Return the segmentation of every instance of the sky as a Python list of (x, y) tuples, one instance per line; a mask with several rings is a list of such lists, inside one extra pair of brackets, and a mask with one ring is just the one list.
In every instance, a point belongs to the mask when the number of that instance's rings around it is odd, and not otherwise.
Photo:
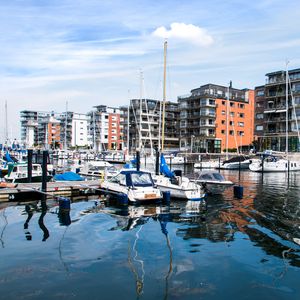
[(20, 138), (20, 110), (30, 110), (64, 112), (67, 104), (68, 111), (87, 113), (96, 105), (106, 105), (116, 107), (128, 104), (131, 98), (145, 98), (162, 99), (163, 63), (163, 41), (168, 40), (167, 61), (167, 99), (173, 101), (179, 96), (188, 94), (191, 90), (207, 83), (212, 83), (227, 86), (231, 80), (234, 88), (254, 88), (265, 83), (266, 73), (285, 69), (287, 60), (289, 69), (300, 68), (300, 0), (254, 0), (250, 1), (234, 0), (179, 0), (50, 0), (0, 0), (0, 99), (1, 111), (0, 142), (5, 138), (5, 102), (7, 102), (8, 120), (8, 134), (11, 139)]

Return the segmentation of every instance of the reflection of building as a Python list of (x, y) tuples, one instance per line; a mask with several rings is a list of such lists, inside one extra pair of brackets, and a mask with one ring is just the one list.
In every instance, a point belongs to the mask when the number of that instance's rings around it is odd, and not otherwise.
[[(131, 151), (133, 151), (141, 147), (146, 149), (150, 149), (152, 143), (152, 147), (159, 147), (159, 142), (160, 116), (160, 106), (162, 102), (158, 100), (146, 99), (130, 99), (129, 120), (130, 127), (129, 132), (129, 147)], [(178, 149), (179, 144), (178, 125), (179, 112), (177, 103), (166, 101), (165, 110), (165, 126), (164, 149)], [(123, 123), (124, 141), (127, 148), (128, 128), (128, 107), (121, 107)]]
[(252, 90), (246, 89), (241, 90), (213, 84), (207, 84), (192, 90), (190, 95), (178, 97), (180, 112), (180, 150), (188, 149), (194, 152), (206, 152), (217, 153), (226, 148), (227, 144), (229, 149), (248, 146), (253, 142), (253, 134), (254, 94)]
[[(286, 71), (277, 71), (266, 74), (267, 78), (266, 84), (255, 88), (255, 133), (258, 139), (258, 144), (259, 150), (271, 149), (277, 151), (285, 151), (286, 147)], [(289, 151), (298, 151), (300, 146), (298, 140), (297, 125), (296, 121), (300, 122), (300, 68), (289, 71), (290, 86), (292, 90), (292, 93), (288, 87), (288, 119)]]
[(122, 132), (122, 127), (121, 123), (120, 111), (118, 108), (114, 108), (103, 105), (99, 105), (94, 107), (97, 109), (88, 113), (89, 117), (89, 135), (91, 139), (91, 143), (94, 149), (98, 151), (113, 150), (122, 150), (123, 139)]

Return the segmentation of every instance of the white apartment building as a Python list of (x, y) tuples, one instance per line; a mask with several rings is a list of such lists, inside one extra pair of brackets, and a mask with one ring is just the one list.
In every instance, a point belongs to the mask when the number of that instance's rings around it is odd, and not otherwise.
[(74, 113), (73, 112), (72, 120), (72, 124), (71, 133), (72, 131), (71, 140), (71, 146), (74, 147), (78, 146), (79, 147), (87, 146), (88, 144), (88, 117), (86, 114)]

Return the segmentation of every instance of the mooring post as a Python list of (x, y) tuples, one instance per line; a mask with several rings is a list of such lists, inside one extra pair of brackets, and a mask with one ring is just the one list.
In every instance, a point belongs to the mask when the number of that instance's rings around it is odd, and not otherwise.
[[(42, 169), (42, 191), (45, 193), (46, 193), (47, 189), (47, 165), (48, 151), (46, 150), (43, 151)], [(47, 194), (43, 194), (43, 200), (46, 200), (46, 195)]]
[(155, 151), (156, 155), (155, 168), (155, 174), (158, 175), (160, 174), (159, 169), (159, 164), (160, 154), (158, 148), (155, 149), (156, 153)]
[(137, 162), (136, 163), (136, 167), (137, 171), (140, 171), (140, 151), (136, 151), (136, 158)]
[(27, 160), (27, 177), (28, 177), (27, 181), (29, 184), (32, 180), (32, 163), (33, 151), (32, 149), (28, 149)]

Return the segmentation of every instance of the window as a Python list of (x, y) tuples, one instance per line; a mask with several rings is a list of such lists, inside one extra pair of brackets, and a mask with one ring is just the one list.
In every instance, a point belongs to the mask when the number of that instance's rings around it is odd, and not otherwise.
[(221, 134), (225, 134), (225, 130), (221, 130)]
[(262, 113), (257, 113), (256, 115), (256, 119), (263, 119), (264, 118), (264, 114)]
[(222, 105), (225, 105), (225, 101), (222, 101)]
[(235, 103), (231, 102), (230, 103), (230, 107), (235, 107)]
[(234, 112), (230, 112), (230, 116), (233, 117), (234, 117), (235, 113), (234, 115)]
[(241, 103), (240, 102), (239, 107), (242, 109), (246, 108), (245, 107), (245, 105)]
[(221, 120), (221, 124), (225, 124), (225, 120)]
[(237, 124), (241, 127), (244, 127), (244, 122), (240, 122)]
[(262, 131), (263, 130), (263, 126), (261, 125), (257, 125), (256, 127), (256, 131)]
[(222, 115), (225, 115), (225, 110), (222, 110)]
[(229, 124), (230, 126), (234, 126), (234, 121), (230, 121)]
[(264, 96), (264, 90), (261, 90), (257, 91), (256, 95), (259, 96)]
[(241, 113), (238, 115), (242, 118), (244, 118), (244, 113)]
[(230, 135), (234, 135), (234, 131), (232, 130), (230, 130), (229, 133)]

